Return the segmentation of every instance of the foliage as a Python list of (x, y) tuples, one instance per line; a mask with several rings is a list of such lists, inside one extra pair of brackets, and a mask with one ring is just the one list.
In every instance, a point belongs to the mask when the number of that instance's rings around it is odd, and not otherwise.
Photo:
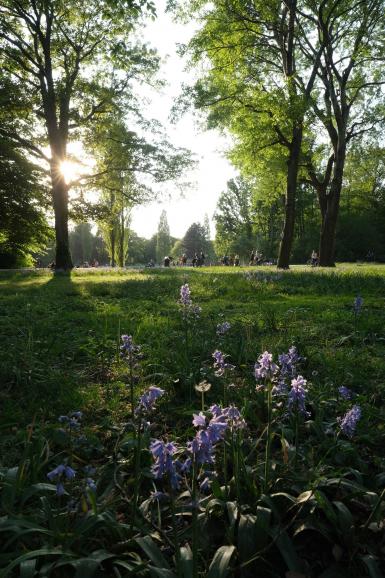
[(229, 254), (238, 254), (242, 257), (247, 258), (255, 244), (255, 236), (253, 233), (253, 215), (251, 206), (252, 198), (252, 194), (250, 188), (246, 182), (239, 179), (236, 180), (232, 179), (227, 184), (227, 190), (223, 192), (219, 198), (216, 211), (214, 217), (216, 225), (216, 237), (215, 242), (217, 253), (222, 255)]
[(170, 230), (167, 219), (167, 214), (165, 210), (163, 210), (160, 216), (157, 233), (156, 252), (156, 260), (158, 263), (162, 263), (165, 256), (169, 255), (171, 247), (171, 243)]
[(46, 203), (46, 190), (40, 185), (41, 172), (38, 166), (31, 162), (19, 151), (13, 148), (7, 140), (1, 138), (0, 147), (0, 267), (7, 268), (24, 266), (33, 264), (33, 255), (46, 246), (52, 234), (44, 212), (44, 207)]

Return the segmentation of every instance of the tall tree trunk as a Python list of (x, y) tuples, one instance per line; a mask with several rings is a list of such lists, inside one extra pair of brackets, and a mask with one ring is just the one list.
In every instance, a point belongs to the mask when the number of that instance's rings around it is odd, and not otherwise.
[(283, 269), (288, 269), (289, 265), (292, 246), (294, 233), (295, 217), (295, 211), (296, 195), (298, 176), (299, 162), (301, 150), (303, 131), (302, 122), (293, 128), (292, 140), (289, 152), (286, 189), (285, 208), (285, 217), (284, 224), (279, 251), (278, 262), (277, 267)]
[(111, 267), (115, 267), (116, 265), (116, 228), (114, 224), (110, 231), (110, 249), (111, 247), (110, 263)]
[(332, 180), (330, 186), (329, 192), (326, 196), (326, 210), (323, 214), (320, 237), (320, 245), (319, 249), (320, 255), (319, 261), (321, 267), (335, 267), (335, 249), (336, 231), (339, 211), (341, 191), (342, 190), (343, 176), (346, 154), (346, 145), (345, 138), (342, 137), (335, 155), (334, 171)]
[(72, 269), (73, 265), (69, 247), (68, 224), (68, 188), (63, 174), (60, 169), (60, 160), (54, 159), (51, 165), (52, 196), (55, 220), (56, 252), (55, 269), (60, 270), (68, 271)]

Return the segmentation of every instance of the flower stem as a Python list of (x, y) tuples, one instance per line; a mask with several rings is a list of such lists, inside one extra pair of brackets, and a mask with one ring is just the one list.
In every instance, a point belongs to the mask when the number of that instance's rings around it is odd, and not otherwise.
[(192, 561), (193, 565), (192, 570), (192, 578), (198, 578), (198, 541), (199, 537), (198, 530), (198, 514), (197, 491), (197, 467), (196, 460), (195, 457), (193, 461), (192, 494)]
[(268, 486), (270, 474), (271, 442), (271, 423), (272, 389), (272, 385), (270, 382), (267, 387), (267, 404), (268, 412), (267, 435), (265, 455), (265, 461), (264, 484), (264, 491), (266, 494)]

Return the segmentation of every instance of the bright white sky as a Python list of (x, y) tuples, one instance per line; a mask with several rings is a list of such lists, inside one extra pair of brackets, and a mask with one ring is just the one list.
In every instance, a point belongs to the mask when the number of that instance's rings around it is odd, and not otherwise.
[[(181, 238), (192, 223), (197, 221), (202, 222), (206, 213), (212, 218), (219, 195), (226, 187), (226, 182), (235, 175), (235, 170), (223, 155), (227, 144), (225, 137), (215, 131), (202, 132), (192, 112), (187, 113), (176, 125), (170, 124), (168, 117), (175, 98), (180, 94), (182, 83), (191, 83), (193, 74), (184, 70), (186, 62), (176, 54), (176, 43), (185, 43), (195, 30), (193, 24), (185, 25), (173, 22), (171, 16), (165, 13), (165, 0), (156, 0), (158, 18), (147, 25), (144, 34), (144, 40), (156, 48), (163, 62), (159, 76), (167, 81), (167, 85), (159, 93), (144, 86), (140, 90), (143, 95), (151, 98), (151, 105), (146, 108), (146, 117), (156, 118), (164, 125), (169, 139), (174, 145), (188, 148), (197, 155), (198, 164), (196, 169), (183, 176), (183, 180), (194, 183), (193, 187), (184, 191), (183, 198), (166, 185), (162, 185), (163, 201), (138, 207), (134, 210), (131, 227), (141, 236), (149, 238), (156, 232), (161, 211), (166, 209), (171, 235)], [(214, 237), (214, 224), (211, 228), (211, 236)], [(169, 193), (173, 194), (170, 201)]]

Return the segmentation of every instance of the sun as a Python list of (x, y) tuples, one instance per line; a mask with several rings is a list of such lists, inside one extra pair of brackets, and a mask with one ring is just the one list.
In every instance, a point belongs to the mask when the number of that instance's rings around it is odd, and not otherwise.
[(64, 177), (66, 184), (68, 184), (79, 177), (81, 173), (80, 169), (81, 169), (80, 165), (78, 163), (68, 160), (62, 162), (60, 166), (60, 170), (62, 174)]

